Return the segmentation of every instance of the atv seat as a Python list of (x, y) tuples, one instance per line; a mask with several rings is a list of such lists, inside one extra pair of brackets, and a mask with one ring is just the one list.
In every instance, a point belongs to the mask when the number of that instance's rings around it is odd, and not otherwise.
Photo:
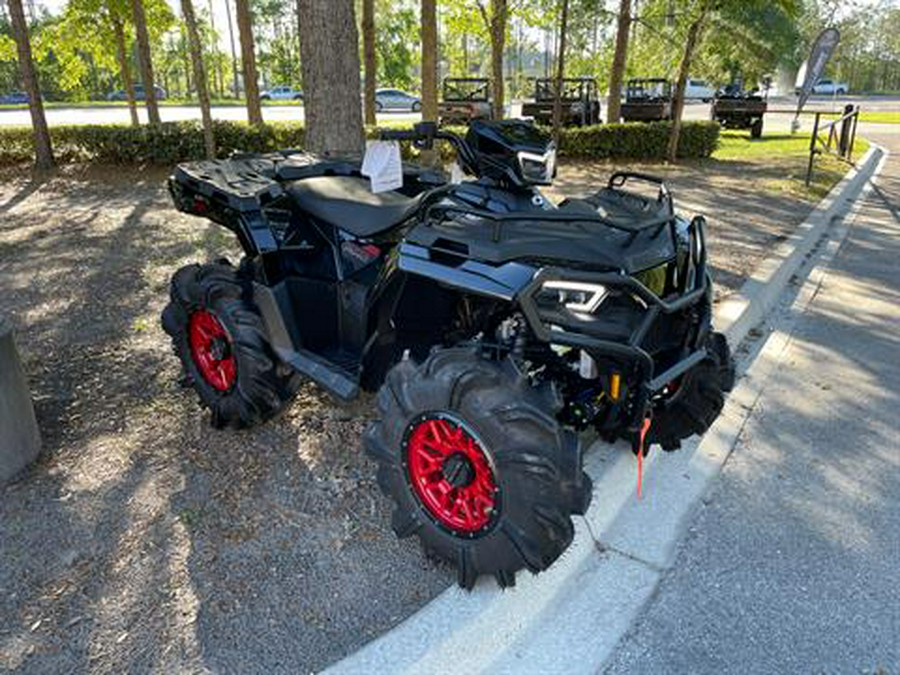
[(300, 208), (318, 219), (342, 229), (359, 238), (370, 237), (392, 228), (410, 218), (419, 206), (420, 197), (409, 197), (396, 192), (372, 193), (369, 179), (352, 176), (322, 176), (291, 182), (286, 189)]

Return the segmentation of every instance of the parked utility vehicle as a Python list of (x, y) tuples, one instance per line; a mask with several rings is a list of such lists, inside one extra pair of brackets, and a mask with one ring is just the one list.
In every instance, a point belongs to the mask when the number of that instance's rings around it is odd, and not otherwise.
[(438, 117), (441, 125), (462, 125), (467, 124), (474, 120), (488, 120), (492, 118), (491, 88), (491, 80), (484, 78), (445, 78), (442, 85), (442, 95), (438, 110)]
[(410, 167), (399, 191), (373, 194), (356, 161), (320, 160), (299, 152), (182, 164), (168, 183), (177, 208), (224, 225), (236, 234), (246, 255), (236, 267), (226, 261), (188, 265), (175, 273), (163, 321), (188, 378), (218, 428), (260, 425), (286, 407), (304, 376), (341, 399), (352, 399), (361, 388), (377, 391), (378, 418), (366, 432), (363, 443), (378, 465), (378, 484), (395, 503), (393, 526), (399, 537), (417, 535), (428, 551), (456, 566), (460, 585), (470, 589), (481, 574), (492, 575), (504, 586), (513, 584), (517, 570), (544, 571), (573, 541), (572, 515), (586, 512), (593, 491), (583, 468), (578, 431), (591, 428), (607, 439), (627, 438), (635, 453), (645, 453), (652, 442), (673, 450), (689, 435), (703, 433), (718, 416), (734, 376), (728, 344), (711, 326), (711, 287), (702, 217), (678, 217), (663, 181), (639, 174), (617, 173), (594, 194), (553, 204), (538, 190), (555, 176), (555, 148), (547, 136), (525, 121), (474, 122), (464, 139), (424, 122), (411, 131), (385, 131), (382, 138), (413, 142), (426, 150), (438, 139), (450, 141), (469, 180), (452, 184)]
[(643, 79), (632, 79), (627, 82), (625, 100), (621, 107), (622, 119), (626, 122), (650, 122), (671, 120), (673, 112), (672, 85), (670, 81), (662, 78), (645, 78)]
[[(592, 78), (567, 78), (562, 80), (561, 97), (561, 122), (563, 126), (583, 126), (601, 123), (600, 113), (601, 108), (596, 80)], [(531, 118), (536, 122), (547, 126), (552, 125), (556, 98), (556, 78), (540, 78), (535, 81), (535, 100), (523, 103), (522, 117)]]
[(729, 87), (717, 94), (711, 109), (711, 119), (717, 121), (726, 129), (749, 129), (752, 138), (757, 139), (762, 136), (765, 112), (767, 112), (767, 95), (760, 95), (757, 89), (746, 93), (739, 85)]

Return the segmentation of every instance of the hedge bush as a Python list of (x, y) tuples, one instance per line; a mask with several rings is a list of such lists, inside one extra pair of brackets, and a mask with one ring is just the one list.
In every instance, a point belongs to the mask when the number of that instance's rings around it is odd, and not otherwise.
[[(170, 164), (204, 157), (203, 138), (199, 121), (184, 121), (134, 127), (126, 125), (76, 125), (51, 127), (51, 135), (58, 162), (78, 162), (87, 161), (106, 164)], [(602, 125), (564, 130), (561, 139), (560, 156), (590, 159), (619, 159), (660, 160), (665, 158), (671, 124), (667, 122), (649, 124), (635, 123)], [(234, 152), (263, 152), (286, 148), (302, 148), (304, 141), (304, 128), (299, 122), (276, 122), (257, 127), (233, 121), (214, 121), (214, 128), (219, 155), (225, 157)], [(679, 147), (679, 158), (706, 158), (714, 152), (718, 144), (720, 126), (713, 122), (688, 121), (683, 124)], [(33, 155), (31, 129), (27, 127), (0, 127), (0, 165), (16, 164), (30, 161)], [(376, 130), (368, 129), (367, 134), (372, 137)]]
[[(87, 161), (105, 164), (170, 164), (204, 157), (205, 153), (201, 125), (195, 121), (184, 121), (134, 127), (127, 125), (71, 125), (51, 127), (51, 137), (57, 161), (63, 163)], [(264, 152), (284, 148), (298, 148), (304, 145), (304, 130), (301, 124), (289, 122), (274, 123), (257, 127), (238, 122), (214, 121), (214, 130), (219, 156), (226, 157), (234, 152)], [(33, 157), (31, 128), (26, 127), (0, 127), (0, 165), (28, 162)]]
[[(568, 129), (562, 135), (560, 141), (560, 156), (587, 159), (620, 159), (661, 160), (666, 158), (672, 122), (654, 122), (650, 123), (620, 123)], [(679, 139), (678, 156), (682, 158), (706, 158), (711, 156), (718, 146), (720, 127), (716, 121), (688, 121), (683, 123)]]

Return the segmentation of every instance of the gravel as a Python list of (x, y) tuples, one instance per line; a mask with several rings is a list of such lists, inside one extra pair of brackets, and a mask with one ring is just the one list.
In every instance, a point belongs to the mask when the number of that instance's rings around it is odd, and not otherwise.
[[(164, 190), (165, 170), (75, 166), (45, 180), (33, 180), (21, 171), (0, 171), (0, 312), (14, 320), (44, 439), (44, 459), (0, 494), (0, 668), (34, 672), (309, 672), (323, 668), (401, 621), (453, 582), (453, 571), (424, 557), (415, 541), (397, 541), (389, 526), (390, 506), (374, 485), (374, 465), (360, 452), (359, 437), (373, 411), (371, 396), (341, 407), (309, 384), (281, 417), (255, 431), (212, 431), (193, 394), (179, 386), (179, 368), (159, 323), (170, 276), (182, 263), (240, 254), (226, 229), (174, 212)], [(811, 208), (790, 198), (759, 198), (747, 170), (716, 162), (710, 167), (651, 167), (671, 179), (680, 203), (712, 214), (711, 243), (718, 280), (725, 292), (736, 287), (773, 241), (789, 233)], [(603, 180), (612, 166), (580, 163), (563, 169), (557, 193), (576, 194)]]

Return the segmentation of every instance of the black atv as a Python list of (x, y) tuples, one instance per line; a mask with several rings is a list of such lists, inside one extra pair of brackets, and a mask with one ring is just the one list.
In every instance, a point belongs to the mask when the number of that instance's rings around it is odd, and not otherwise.
[(711, 326), (711, 293), (702, 216), (689, 221), (675, 215), (669, 191), (658, 178), (617, 172), (597, 194), (552, 205), (535, 186), (549, 184), (555, 172), (555, 148), (544, 134), (522, 121), (474, 122), (464, 139), (424, 122), (411, 131), (386, 131), (381, 136), (430, 148), (437, 138), (450, 141), (469, 180), (454, 185), (427, 171), (406, 166), (401, 189), (373, 195), (357, 160), (322, 160), (297, 152), (181, 165), (168, 182), (178, 209), (214, 220), (237, 234), (246, 255), (237, 268), (225, 261), (184, 267), (175, 274), (163, 322), (192, 384), (218, 427), (245, 427), (261, 423), (285, 408), (304, 376), (343, 400), (363, 389), (376, 390), (379, 419), (370, 426), (363, 442), (378, 465), (378, 483), (396, 504), (392, 523), (399, 537), (417, 534), (428, 551), (455, 564), (462, 587), (471, 588), (480, 574), (492, 574), (503, 587), (514, 583), (517, 570), (543, 571), (560, 556), (573, 539), (572, 514), (584, 514), (591, 499), (591, 482), (583, 471), (579, 430), (594, 429), (606, 439), (626, 438), (638, 454), (654, 442), (671, 451), (688, 435), (703, 433), (718, 416), (735, 374), (727, 343)]

